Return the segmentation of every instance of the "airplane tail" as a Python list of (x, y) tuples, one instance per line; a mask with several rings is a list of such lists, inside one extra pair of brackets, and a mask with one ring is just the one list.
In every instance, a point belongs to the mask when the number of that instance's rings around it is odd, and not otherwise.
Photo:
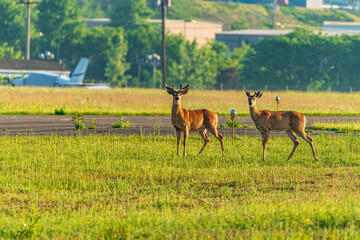
[(75, 69), (72, 74), (70, 80), (72, 82), (78, 83), (82, 83), (84, 79), (87, 68), (89, 63), (89, 59), (87, 58), (81, 58)]

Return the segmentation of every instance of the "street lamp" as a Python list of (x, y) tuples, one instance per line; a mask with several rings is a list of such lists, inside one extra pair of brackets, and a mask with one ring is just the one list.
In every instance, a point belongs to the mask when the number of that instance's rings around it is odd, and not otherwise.
[(159, 63), (161, 58), (160, 57), (158, 54), (154, 53), (152, 54), (150, 54), (146, 55), (146, 63), (149, 63), (153, 65), (153, 88), (155, 88), (156, 78), (156, 67), (158, 63)]
[(44, 60), (54, 60), (55, 57), (53, 53), (49, 51), (46, 51), (43, 53), (38, 54), (39, 59)]

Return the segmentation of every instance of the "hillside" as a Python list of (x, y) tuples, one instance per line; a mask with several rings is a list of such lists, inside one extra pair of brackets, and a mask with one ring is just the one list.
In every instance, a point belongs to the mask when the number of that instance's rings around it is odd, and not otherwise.
[[(222, 22), (226, 30), (234, 29), (257, 28), (270, 28), (272, 25), (272, 14), (271, 5), (254, 5), (226, 2), (214, 2), (195, 0), (178, 0), (176, 1), (172, 1), (172, 6), (168, 12), (168, 19), (188, 19), (208, 21)], [(302, 8), (288, 7), (280, 7), (280, 10), (276, 14), (276, 18), (277, 28), (287, 28), (302, 27), (314, 29), (320, 29), (323, 21), (353, 21), (360, 22), (359, 12), (355, 12), (340, 10), (315, 10)], [(160, 18), (159, 8), (157, 8), (155, 17)]]
[[(272, 24), (272, 5), (255, 5), (227, 2), (216, 2), (197, 0), (172, 0), (172, 6), (168, 11), (168, 19), (200, 20), (205, 21), (220, 22), (224, 24), (225, 30), (235, 29), (258, 28), (271, 28)], [(353, 21), (360, 22), (360, 13), (356, 11), (334, 10), (315, 10), (302, 8), (288, 7), (280, 7), (276, 14), (276, 18), (277, 28), (283, 28), (287, 29), (297, 27), (303, 27), (313, 29), (318, 29), (322, 27), (322, 22), (326, 20), (331, 21)], [(100, 2), (93, 0), (78, 0), (78, 4), (85, 18), (98, 17), (109, 17), (109, 13), (114, 5), (116, 1), (112, 0), (104, 0)], [(153, 7), (154, 0), (148, 0), (149, 6), (154, 10), (154, 14), (153, 18), (161, 18), (160, 7)]]

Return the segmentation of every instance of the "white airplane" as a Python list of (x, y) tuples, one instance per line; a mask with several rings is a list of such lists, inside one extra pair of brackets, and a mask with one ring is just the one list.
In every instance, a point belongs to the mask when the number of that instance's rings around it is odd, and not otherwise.
[(85, 75), (89, 62), (89, 58), (81, 58), (70, 78), (61, 75), (45, 73), (41, 72), (37, 73), (31, 73), (21, 78), (17, 78), (13, 80), (13, 86), (32, 86), (53, 87), (75, 87), (82, 86), (96, 88), (109, 88), (106, 84), (101, 84), (83, 83)]

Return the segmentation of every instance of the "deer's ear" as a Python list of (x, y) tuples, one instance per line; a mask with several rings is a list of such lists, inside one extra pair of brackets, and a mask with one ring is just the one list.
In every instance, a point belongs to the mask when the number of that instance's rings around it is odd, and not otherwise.
[(246, 95), (249, 97), (250, 96), (250, 92), (246, 91)]
[(259, 92), (258, 94), (258, 98), (260, 98), (261, 97), (263, 93)]
[(189, 92), (187, 91), (190, 89), (187, 88), (185, 89), (180, 93), (183, 95)]

